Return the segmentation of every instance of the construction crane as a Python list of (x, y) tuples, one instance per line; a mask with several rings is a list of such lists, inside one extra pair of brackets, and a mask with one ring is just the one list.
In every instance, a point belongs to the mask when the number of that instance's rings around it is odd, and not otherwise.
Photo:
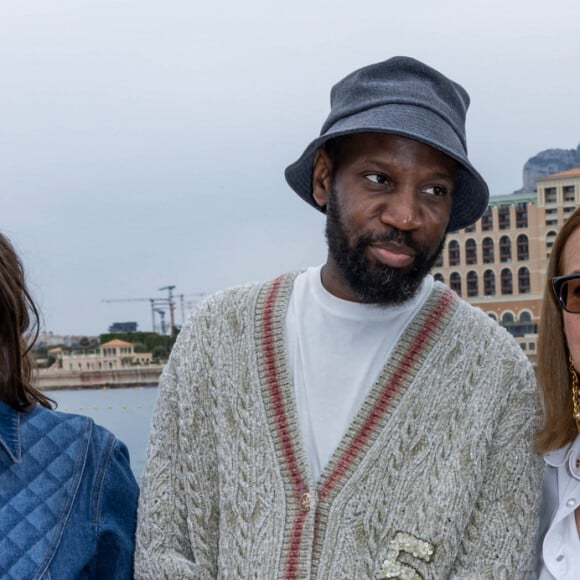
[[(207, 294), (203, 293), (194, 293), (192, 294), (179, 294), (178, 296), (180, 300), (181, 321), (184, 322), (185, 318), (185, 313), (186, 309), (189, 310), (202, 298)], [(186, 301), (185, 298), (191, 298)]]
[(161, 309), (156, 309), (154, 310), (160, 317), (160, 322), (161, 334), (165, 335), (165, 310)]
[(105, 303), (124, 302), (138, 302), (143, 301), (150, 302), (152, 319), (152, 331), (155, 332), (155, 305), (157, 304), (158, 298), (123, 298), (119, 299), (106, 299), (100, 300)]
[[(160, 320), (161, 334), (166, 334), (165, 313), (165, 309), (168, 308), (170, 315), (170, 321), (169, 334), (173, 333), (175, 326), (175, 303), (173, 291), (176, 287), (175, 285), (169, 285), (159, 288), (159, 291), (167, 291), (167, 298), (156, 297), (142, 298), (124, 298), (104, 299), (101, 301), (106, 303), (123, 302), (150, 302), (152, 322), (152, 329), (155, 333), (155, 314), (159, 314)], [(181, 303), (181, 319), (182, 325), (184, 320), (184, 296), (196, 297), (198, 299), (205, 295), (202, 293), (186, 294), (180, 294), (179, 296)]]
[[(157, 289), (161, 291), (167, 290), (168, 294), (168, 300), (170, 315), (170, 333), (171, 335), (174, 331), (175, 326), (174, 321), (174, 311), (173, 292), (174, 288), (175, 290), (175, 285), (168, 285)], [(182, 322), (183, 324), (183, 319)]]

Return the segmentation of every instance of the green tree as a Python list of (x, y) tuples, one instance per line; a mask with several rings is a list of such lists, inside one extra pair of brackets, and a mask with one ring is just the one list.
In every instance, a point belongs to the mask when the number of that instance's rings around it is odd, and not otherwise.
[(133, 343), (135, 353), (144, 353), (149, 352), (146, 344), (139, 342), (135, 342), (137, 343)]

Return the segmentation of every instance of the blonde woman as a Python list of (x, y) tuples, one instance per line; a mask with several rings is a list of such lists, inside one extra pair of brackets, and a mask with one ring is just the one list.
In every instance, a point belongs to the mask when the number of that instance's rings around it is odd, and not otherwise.
[(545, 454), (544, 496), (538, 538), (538, 577), (542, 580), (580, 578), (580, 394), (578, 376), (580, 368), (580, 207), (565, 223), (555, 241), (550, 259), (540, 327), (538, 350), (538, 373), (544, 408), (544, 424), (538, 438), (538, 449)]

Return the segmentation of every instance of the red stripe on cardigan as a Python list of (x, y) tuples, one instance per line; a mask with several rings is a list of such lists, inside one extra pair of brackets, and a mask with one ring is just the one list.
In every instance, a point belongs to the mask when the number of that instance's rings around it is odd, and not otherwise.
[(436, 329), (439, 321), (453, 299), (452, 291), (447, 291), (440, 299), (439, 303), (422, 328), (417, 334), (407, 353), (396, 369), (391, 380), (360, 429), (340, 459), (336, 467), (322, 486), (318, 495), (319, 499), (325, 498), (352, 463), (372, 434), (393, 397), (408, 374), (410, 369), (417, 359), (426, 342)]
[[(273, 338), (272, 322), (275, 303), (283, 277), (279, 277), (272, 284), (265, 301), (262, 325), (263, 336), (263, 354), (265, 362), (266, 377), (277, 431), (287, 466), (290, 472), (295, 495), (295, 499), (297, 506), (302, 495), (307, 489), (301, 477), (284, 406), (283, 398), (279, 382)], [(306, 513), (299, 510), (293, 524), (288, 559), (286, 565), (285, 577), (289, 579), (296, 578), (296, 569), (300, 553), (300, 546)]]

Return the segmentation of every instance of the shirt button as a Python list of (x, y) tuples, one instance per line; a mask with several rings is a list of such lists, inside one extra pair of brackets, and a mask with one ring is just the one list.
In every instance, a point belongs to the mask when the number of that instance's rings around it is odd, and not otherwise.
[(576, 502), (575, 498), (571, 498), (567, 500), (566, 505), (570, 507), (576, 504)]
[(569, 459), (569, 469), (571, 474), (575, 479), (580, 480), (580, 449), (576, 449), (571, 452)]
[(561, 562), (564, 558), (564, 556), (565, 555), (561, 554), (557, 556), (556, 559), (557, 562)]

